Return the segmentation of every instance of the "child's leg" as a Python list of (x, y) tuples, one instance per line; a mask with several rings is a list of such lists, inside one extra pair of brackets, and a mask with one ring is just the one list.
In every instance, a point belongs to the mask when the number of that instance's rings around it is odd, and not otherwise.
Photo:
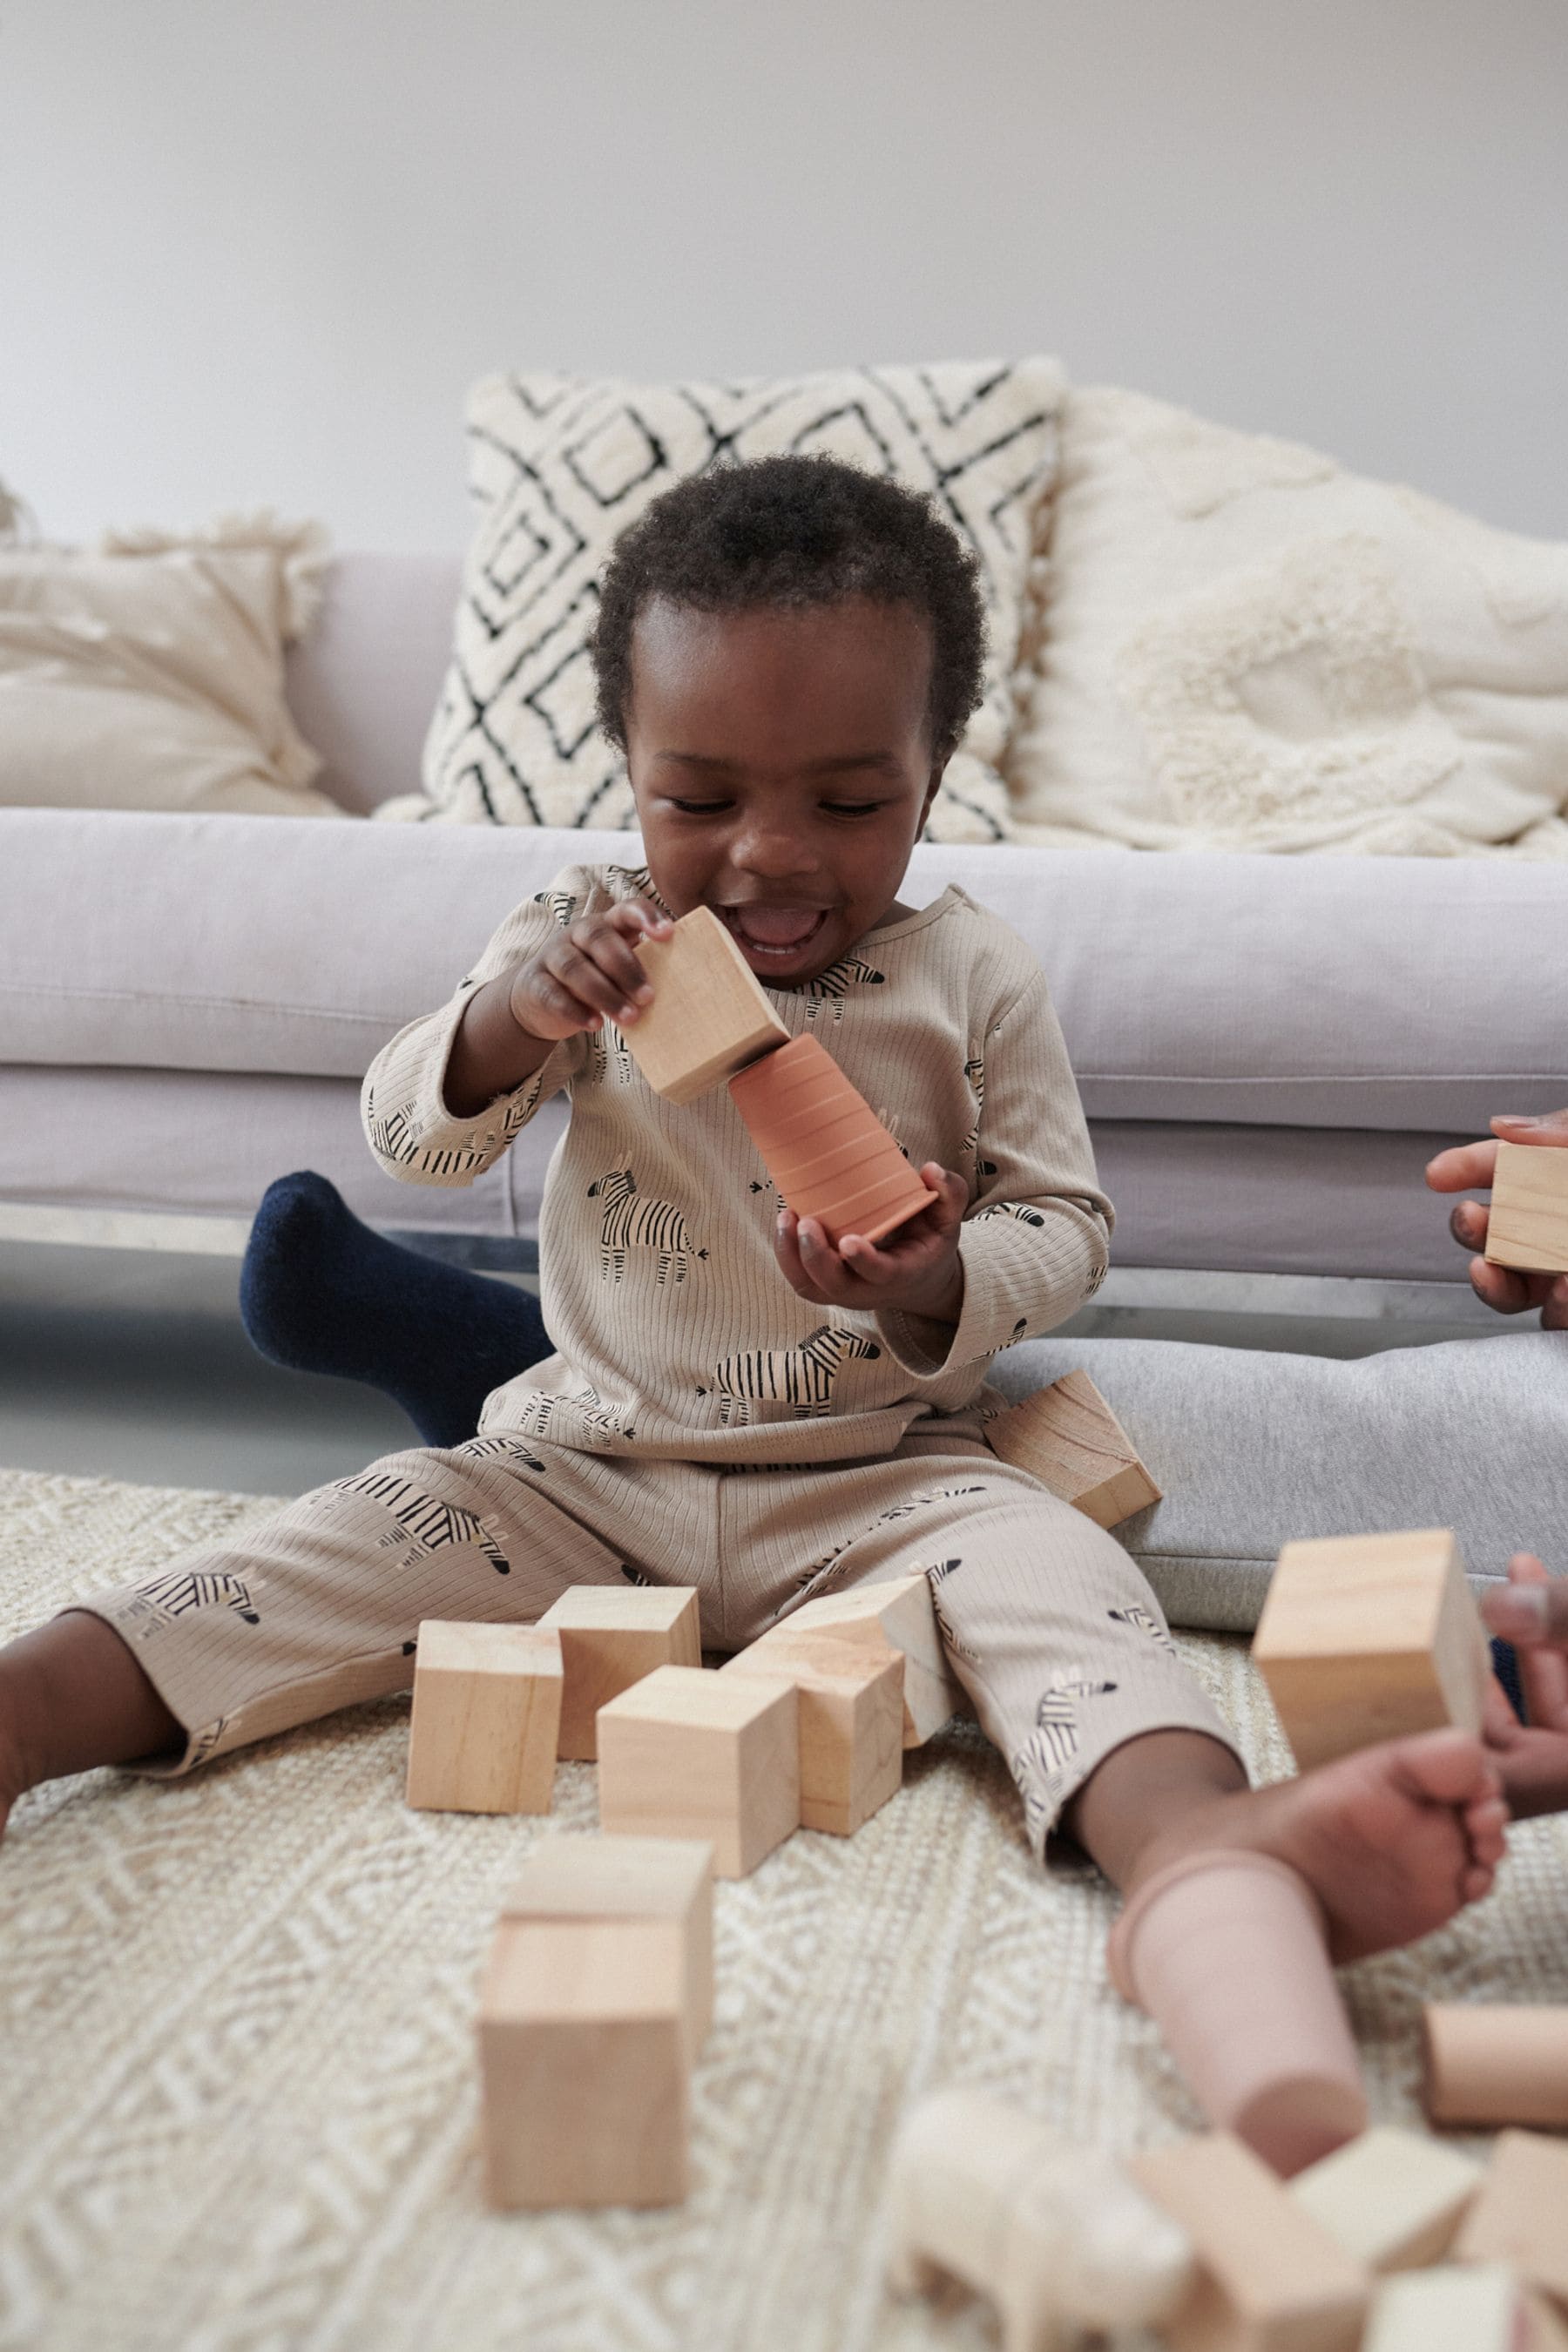
[(0, 1654), (0, 1820), (18, 1794), (43, 1780), (129, 1759), (162, 1775), (180, 1774), (229, 1749), (410, 1683), (419, 1623), (425, 1618), (531, 1622), (572, 1583), (617, 1583), (632, 1570), (659, 1579), (667, 1560), (703, 1561), (710, 1516), (677, 1465), (632, 1463), (493, 1436), (449, 1452), (407, 1452), (303, 1497), (231, 1547), (191, 1557), (142, 1584), (96, 1595)]
[(385, 1392), (407, 1412), (425, 1444), (451, 1447), (474, 1435), (485, 1399), (494, 1389), (552, 1352), (537, 1299), (515, 1286), (461, 1270), (390, 1242), (356, 1219), (329, 1181), (308, 1170), (281, 1178), (269, 1186), (255, 1215), (241, 1274), (240, 1307), (246, 1331), (261, 1355), (286, 1367), (361, 1381)]

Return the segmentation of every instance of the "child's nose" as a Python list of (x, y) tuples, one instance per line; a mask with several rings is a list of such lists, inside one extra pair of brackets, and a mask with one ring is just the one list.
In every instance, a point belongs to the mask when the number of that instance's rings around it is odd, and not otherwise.
[(777, 824), (769, 826), (753, 826), (736, 837), (731, 849), (734, 864), (742, 870), (772, 879), (790, 878), (816, 871), (818, 861), (808, 842), (799, 834)]

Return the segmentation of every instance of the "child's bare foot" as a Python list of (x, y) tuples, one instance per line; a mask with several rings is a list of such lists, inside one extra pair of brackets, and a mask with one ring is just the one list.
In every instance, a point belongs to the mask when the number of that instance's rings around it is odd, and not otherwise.
[(1497, 1768), (1478, 1739), (1458, 1729), (1443, 1729), (1368, 1748), (1279, 1785), (1219, 1795), (1187, 1811), (1144, 1848), (1127, 1892), (1154, 1871), (1204, 1846), (1245, 1845), (1274, 1855), (1295, 1867), (1312, 1887), (1328, 1916), (1331, 1956), (1338, 1964), (1418, 1939), (1488, 1893), (1505, 1850), (1508, 1812)]

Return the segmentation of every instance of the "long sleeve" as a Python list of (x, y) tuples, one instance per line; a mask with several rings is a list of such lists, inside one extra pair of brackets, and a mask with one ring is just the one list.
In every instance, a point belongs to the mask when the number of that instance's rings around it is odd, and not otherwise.
[(568, 1084), (582, 1062), (585, 1039), (574, 1036), (553, 1048), (539, 1070), (516, 1089), (497, 1098), (475, 1118), (457, 1118), (447, 1109), (444, 1088), (452, 1045), (469, 997), (484, 984), (541, 951), (558, 926), (572, 921), (599, 887), (586, 868), (568, 868), (544, 893), (512, 910), (498, 928), (473, 969), (445, 1006), (409, 1024), (379, 1052), (362, 1087), (362, 1119), (372, 1151), (384, 1172), (405, 1182), (447, 1188), (468, 1186), (500, 1158), (543, 1102)]
[(960, 1245), (965, 1292), (957, 1327), (895, 1312), (877, 1318), (881, 1336), (901, 1363), (917, 1377), (931, 1378), (994, 1354), (1025, 1336), (1040, 1336), (1070, 1315), (1100, 1287), (1107, 1269), (1113, 1211), (1098, 1184), (1092, 1149), (1066, 1047), (1043, 974), (1037, 974), (987, 1027), (969, 1069), (980, 1107), (974, 1156), (976, 1195), (965, 1215)]

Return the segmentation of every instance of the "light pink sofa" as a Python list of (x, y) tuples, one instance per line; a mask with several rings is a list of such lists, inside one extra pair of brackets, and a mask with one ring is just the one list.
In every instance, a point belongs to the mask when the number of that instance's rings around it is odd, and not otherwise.
[[(447, 558), (358, 555), (337, 562), (321, 623), (291, 658), (289, 698), (352, 822), (0, 811), (0, 1203), (244, 1216), (274, 1175), (306, 1165), (330, 1175), (358, 1210), (382, 1225), (468, 1237), (479, 1261), (528, 1264), (558, 1108), (542, 1117), (502, 1164), (466, 1192), (399, 1188), (377, 1172), (359, 1136), (357, 1080), (383, 1039), (447, 992), (502, 913), (573, 858), (626, 857), (628, 836), (374, 824), (360, 821), (377, 802), (416, 786), (421, 740), (447, 656), (458, 565)], [(1010, 920), (1041, 957), (1054, 989), (1118, 1218), (1118, 1265), (1452, 1281), (1458, 1267), (1441, 1207), (1421, 1192), (1421, 1165), (1442, 1142), (1481, 1130), (1490, 1112), (1568, 1103), (1568, 867), (1511, 863), (1064, 853), (1021, 848), (919, 849), (910, 895), (925, 899), (952, 877)]]

